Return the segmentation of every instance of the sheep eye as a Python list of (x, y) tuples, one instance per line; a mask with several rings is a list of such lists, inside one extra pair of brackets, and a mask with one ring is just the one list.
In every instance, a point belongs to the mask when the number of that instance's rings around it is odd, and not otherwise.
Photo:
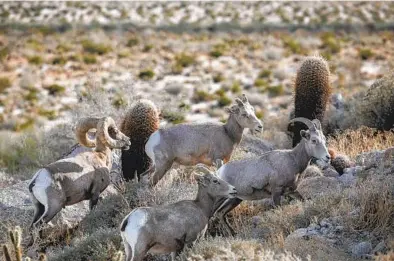
[(312, 144), (316, 144), (317, 142), (317, 140), (312, 140)]
[(213, 180), (213, 183), (218, 184), (220, 182), (217, 180)]

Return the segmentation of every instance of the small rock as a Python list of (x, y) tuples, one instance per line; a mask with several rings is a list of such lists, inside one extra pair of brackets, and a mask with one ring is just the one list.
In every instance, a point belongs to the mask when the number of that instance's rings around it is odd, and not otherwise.
[(316, 177), (308, 178), (301, 180), (297, 188), (297, 190), (301, 195), (304, 199), (313, 198), (326, 194), (334, 193), (340, 191), (341, 189), (340, 183), (337, 179), (330, 177), (326, 177), (322, 176), (324, 177)]
[(320, 226), (325, 227), (331, 227), (332, 226), (327, 219), (323, 219), (320, 223)]
[(167, 93), (171, 94), (176, 96), (177, 95), (181, 93), (183, 87), (181, 83), (169, 83), (164, 87), (166, 88), (164, 88)]
[(335, 177), (335, 178), (340, 176), (340, 175), (333, 167), (330, 167), (326, 168), (322, 171), (324, 176), (327, 177)]
[(337, 179), (341, 184), (341, 185), (345, 187), (349, 187), (353, 186), (356, 182), (357, 178), (350, 173), (345, 173), (337, 178)]
[(359, 243), (353, 246), (351, 252), (352, 252), (352, 256), (356, 258), (361, 258), (365, 256), (366, 255), (370, 254), (372, 250), (372, 246), (371, 242), (365, 241), (360, 243)]

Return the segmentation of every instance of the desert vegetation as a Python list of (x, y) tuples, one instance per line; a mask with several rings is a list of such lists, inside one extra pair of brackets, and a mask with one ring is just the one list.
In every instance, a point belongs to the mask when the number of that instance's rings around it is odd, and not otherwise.
[[(0, 6), (0, 182), (0, 255), (5, 260), (125, 260), (125, 251), (120, 232), (120, 224), (127, 214), (139, 207), (157, 207), (195, 198), (198, 190), (196, 167), (174, 164), (153, 188), (143, 180), (136, 182), (133, 171), (127, 173), (129, 181), (123, 181), (119, 151), (111, 154), (114, 168), (109, 169), (111, 183), (102, 194), (95, 208), (90, 211), (88, 201), (65, 207), (49, 224), (30, 231), (29, 227), (34, 215), (34, 205), (29, 195), (29, 182), (38, 170), (77, 151), (76, 122), (85, 117), (111, 117), (116, 125), (138, 146), (122, 156), (137, 155), (144, 166), (129, 165), (140, 174), (151, 163), (141, 152), (144, 146), (138, 138), (148, 139), (146, 132), (183, 123), (225, 123), (229, 117), (227, 111), (244, 92), (257, 117), (264, 124), (263, 133), (253, 134), (246, 130), (241, 141), (232, 152), (229, 162), (258, 157), (271, 150), (292, 148), (293, 138), (288, 126), (290, 119), (297, 117), (319, 117), (333, 164), (326, 168), (316, 161), (301, 174), (296, 182), (301, 200), (284, 191), (277, 206), (273, 207), (270, 199), (246, 200), (226, 215), (235, 235), (229, 237), (225, 225), (216, 214), (210, 219), (205, 236), (191, 246), (185, 246), (176, 260), (339, 260), (392, 260), (394, 248), (394, 153), (393, 104), (394, 98), (393, 52), (394, 33), (390, 29), (394, 11), (392, 3), (337, 3), (321, 2), (311, 6), (306, 3), (174, 3), (111, 3), (63, 2), (58, 5), (47, 2), (8, 2)], [(317, 60), (324, 68), (323, 83), (310, 74), (305, 84), (297, 79), (300, 66), (308, 59)], [(315, 114), (313, 94), (295, 102), (297, 88), (309, 90), (310, 86), (327, 90), (321, 100), (319, 115)], [(141, 120), (137, 104), (144, 99), (153, 114), (151, 121)], [(139, 125), (151, 122), (151, 126), (140, 128), (123, 120), (131, 115)], [(170, 260), (170, 255), (148, 255), (145, 260)], [(301, 115), (296, 109), (307, 98), (306, 114)], [(143, 136), (132, 137), (134, 130), (143, 132)]]

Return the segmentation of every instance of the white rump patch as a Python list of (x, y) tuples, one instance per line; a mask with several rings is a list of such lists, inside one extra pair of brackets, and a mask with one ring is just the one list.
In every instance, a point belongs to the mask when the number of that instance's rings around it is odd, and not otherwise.
[(126, 226), (122, 236), (123, 237), (125, 238), (127, 242), (132, 248), (134, 250), (135, 245), (136, 245), (141, 228), (146, 225), (147, 219), (147, 214), (143, 209), (139, 208), (131, 212), (127, 219), (128, 222)]
[(145, 146), (145, 151), (149, 158), (152, 160), (153, 164), (155, 164), (155, 159), (154, 148), (158, 145), (160, 144), (160, 134), (159, 130), (157, 130), (150, 136)]
[(36, 183), (35, 184), (32, 188), (32, 192), (37, 201), (44, 205), (47, 210), (48, 204), (48, 198), (46, 193), (46, 189), (51, 186), (52, 180), (53, 180), (51, 175), (47, 169), (43, 168), (38, 171), (34, 176), (32, 180), (29, 184), (29, 187), (32, 182)]

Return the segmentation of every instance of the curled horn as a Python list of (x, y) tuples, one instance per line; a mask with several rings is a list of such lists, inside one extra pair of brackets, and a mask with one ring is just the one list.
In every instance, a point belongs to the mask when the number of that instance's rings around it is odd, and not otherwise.
[(99, 139), (102, 143), (111, 148), (121, 148), (125, 145), (124, 141), (111, 138), (109, 134), (109, 128), (113, 128), (117, 130), (117, 127), (114, 121), (111, 117), (105, 117), (101, 119), (100, 120), (97, 125), (97, 139)]
[(289, 122), (289, 125), (295, 122), (301, 122), (305, 124), (308, 128), (312, 130), (312, 129), (316, 129), (316, 127), (312, 121), (306, 118), (302, 117), (298, 117), (293, 119)]
[(81, 145), (92, 148), (96, 146), (96, 141), (89, 138), (88, 135), (88, 131), (91, 129), (96, 129), (97, 125), (100, 120), (99, 118), (84, 118), (80, 120), (79, 120), (76, 126), (75, 133), (78, 141)]
[(198, 164), (196, 165), (197, 169), (198, 170), (204, 173), (205, 174), (212, 174), (210, 170), (206, 167), (206, 165), (199, 163), (201, 164)]
[(312, 122), (318, 130), (322, 130), (321, 124), (319, 120), (318, 119), (314, 119), (313, 121), (312, 119)]

